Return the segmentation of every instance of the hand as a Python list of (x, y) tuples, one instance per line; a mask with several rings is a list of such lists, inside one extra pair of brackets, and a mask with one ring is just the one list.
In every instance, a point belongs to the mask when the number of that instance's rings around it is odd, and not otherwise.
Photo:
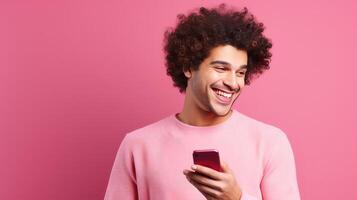
[(207, 200), (240, 200), (242, 193), (240, 188), (235, 179), (233, 172), (226, 163), (222, 163), (221, 165), (223, 172), (219, 172), (210, 168), (199, 165), (193, 165), (191, 170), (184, 170), (184, 174), (189, 182), (194, 186), (205, 196)]

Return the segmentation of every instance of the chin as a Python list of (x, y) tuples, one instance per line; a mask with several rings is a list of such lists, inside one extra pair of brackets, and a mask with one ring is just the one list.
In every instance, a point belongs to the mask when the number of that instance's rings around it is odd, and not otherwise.
[(231, 106), (228, 108), (224, 109), (220, 108), (222, 109), (216, 109), (212, 108), (212, 113), (216, 114), (218, 116), (222, 117), (227, 116), (230, 112), (232, 108)]
[(217, 97), (213, 96), (215, 97), (211, 99), (210, 104), (210, 112), (220, 117), (224, 117), (228, 115), (232, 109), (234, 103), (237, 98), (237, 97), (230, 102), (232, 103), (225, 105), (226, 104), (222, 104), (215, 99)]

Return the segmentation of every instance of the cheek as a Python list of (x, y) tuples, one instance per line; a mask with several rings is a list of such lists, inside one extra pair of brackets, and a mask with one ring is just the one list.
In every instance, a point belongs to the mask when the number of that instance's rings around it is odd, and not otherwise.
[(241, 78), (240, 80), (239, 78), (239, 85), (242, 89), (245, 85), (245, 78)]
[(196, 77), (192, 77), (191, 86), (192, 90), (195, 95), (201, 96), (202, 92), (203, 94), (202, 90), (204, 90), (204, 83), (202, 79), (198, 76), (194, 76)]
[(240, 87), (242, 87), (246, 84), (245, 83), (246, 76), (237, 76), (237, 80), (236, 78), (238, 84), (239, 84)]
[(223, 74), (222, 74), (211, 72), (212, 73), (207, 73), (205, 76), (205, 80), (207, 84), (207, 85), (211, 85), (218, 82), (224, 78)]

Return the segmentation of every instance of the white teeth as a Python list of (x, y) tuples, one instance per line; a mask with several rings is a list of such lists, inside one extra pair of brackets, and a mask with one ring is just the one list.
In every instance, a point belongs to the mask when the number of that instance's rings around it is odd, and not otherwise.
[(229, 98), (233, 95), (231, 94), (230, 94), (220, 91), (222, 90), (217, 90), (217, 94), (223, 96), (227, 98)]

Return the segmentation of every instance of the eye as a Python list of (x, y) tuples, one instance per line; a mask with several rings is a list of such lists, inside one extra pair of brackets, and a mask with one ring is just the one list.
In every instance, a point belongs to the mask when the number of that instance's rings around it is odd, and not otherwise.
[(220, 66), (216, 66), (214, 67), (216, 71), (221, 72), (223, 72), (227, 69), (224, 67)]
[(246, 75), (246, 71), (240, 71), (240, 73), (239, 71), (237, 75), (240, 76), (245, 76)]

